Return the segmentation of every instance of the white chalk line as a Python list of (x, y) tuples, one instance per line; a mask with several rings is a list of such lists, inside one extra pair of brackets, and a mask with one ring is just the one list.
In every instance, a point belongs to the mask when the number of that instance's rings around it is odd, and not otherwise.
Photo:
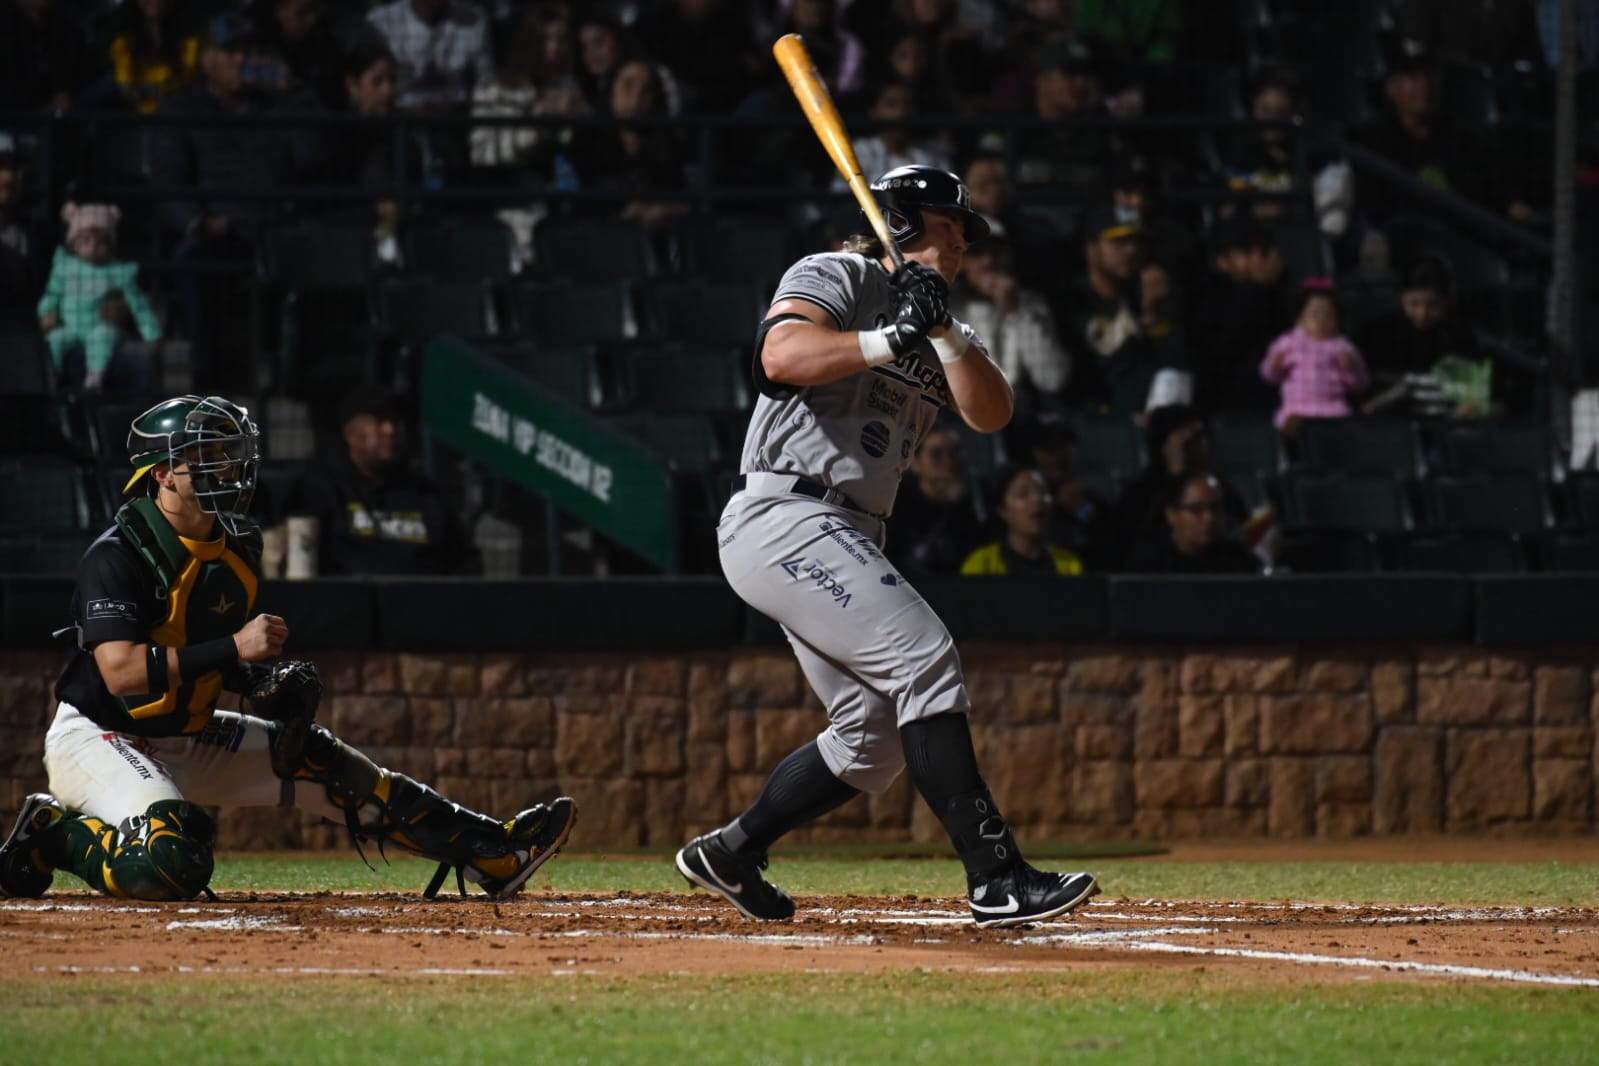
[(1157, 941), (1128, 942), (1124, 946), (1132, 950), (1198, 955), (1235, 957), (1305, 964), (1405, 972), (1448, 977), (1464, 977), (1535, 984), (1599, 988), (1599, 978), (1540, 973), (1520, 970), (1425, 963), (1402, 960), (1383, 960), (1360, 957), (1331, 956), (1318, 954), (1264, 951), (1259, 949), (1215, 948), (1165, 943)]
[(167, 923), (166, 930), (188, 929), (230, 931), (266, 931), (283, 932), (300, 931), (304, 928), (299, 925), (290, 925), (282, 917), (241, 915), (201, 920), (174, 920)]

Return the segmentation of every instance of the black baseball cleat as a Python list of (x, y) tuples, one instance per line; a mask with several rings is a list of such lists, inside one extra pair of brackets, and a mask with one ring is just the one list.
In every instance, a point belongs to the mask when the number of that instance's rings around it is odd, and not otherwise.
[(561, 796), (547, 804), (538, 804), (518, 814), (507, 823), (507, 833), (520, 862), (514, 873), (504, 879), (484, 878), (480, 886), (487, 895), (495, 899), (505, 899), (519, 892), (533, 873), (557, 854), (568, 840), (576, 820), (576, 804), (572, 798)]
[(795, 903), (781, 888), (765, 880), (760, 873), (769, 864), (765, 853), (747, 855), (734, 852), (722, 843), (719, 831), (713, 831), (691, 841), (676, 853), (676, 866), (690, 884), (721, 894), (746, 916), (755, 920), (774, 921), (791, 919), (795, 913)]
[(1095, 877), (1088, 873), (1057, 874), (1038, 870), (1019, 859), (1012, 867), (988, 880), (971, 886), (968, 899), (974, 923), (980, 928), (1005, 928), (1041, 921), (1068, 913), (1100, 892)]
[(14, 828), (0, 848), (0, 896), (36, 898), (43, 896), (53, 883), (53, 869), (38, 851), (35, 837), (65, 818), (65, 810), (47, 793), (36, 793), (27, 796), (21, 807)]

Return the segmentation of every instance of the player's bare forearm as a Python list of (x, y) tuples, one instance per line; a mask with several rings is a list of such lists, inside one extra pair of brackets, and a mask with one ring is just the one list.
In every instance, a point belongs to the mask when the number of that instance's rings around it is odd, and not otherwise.
[(791, 319), (777, 324), (766, 333), (761, 352), (762, 365), (769, 379), (780, 384), (803, 387), (830, 384), (868, 369), (860, 346), (860, 333), (840, 331), (833, 326), (831, 317), (820, 307), (805, 300), (785, 299), (773, 305), (767, 316), (771, 318), (784, 314), (801, 315), (805, 321)]
[(977, 344), (973, 343), (958, 361), (942, 364), (956, 406), (963, 420), (973, 429), (985, 433), (996, 432), (1010, 423), (1014, 410), (1014, 392), (1003, 373)]

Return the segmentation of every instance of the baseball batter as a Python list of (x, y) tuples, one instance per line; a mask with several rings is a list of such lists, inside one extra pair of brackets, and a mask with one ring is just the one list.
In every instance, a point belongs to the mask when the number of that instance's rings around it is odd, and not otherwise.
[(979, 432), (996, 432), (1009, 422), (1013, 406), (1011, 388), (970, 328), (948, 316), (946, 296), (968, 246), (989, 232), (957, 176), (933, 167), (907, 166), (887, 172), (872, 185), (908, 264), (896, 273), (876, 240), (856, 236), (842, 252), (807, 256), (788, 269), (757, 335), (754, 373), (761, 393), (750, 422), (735, 490), (718, 524), (721, 566), (741, 598), (781, 624), (811, 685), (827, 707), (829, 723), (817, 738), (781, 761), (752, 806), (726, 826), (690, 841), (676, 854), (677, 867), (690, 883), (720, 893), (751, 919), (782, 920), (795, 914), (792, 898), (762, 877), (773, 842), (865, 792), (882, 793), (907, 766), (918, 791), (941, 820), (966, 868), (971, 916), (980, 927), (1021, 925), (1069, 912), (1099, 891), (1093, 875), (1045, 873), (1026, 863), (979, 771), (968, 726), (969, 702), (955, 646), (939, 618), (880, 552), (898, 484), (920, 440), (947, 406)]
[[(133, 487), (143, 481), (148, 491), (127, 503), (81, 561), (71, 607), (78, 648), (57, 683), (58, 708), (43, 748), (50, 791), (29, 796), (0, 852), (0, 895), (38, 897), (50, 887), (55, 869), (67, 870), (108, 895), (145, 900), (179, 900), (210, 892), (215, 826), (206, 806), (296, 806), (348, 826), (355, 839), (388, 843), (441, 864), (426, 892), (432, 896), (453, 866), (462, 894), (469, 879), (492, 898), (510, 897), (567, 841), (576, 807), (566, 796), (530, 808), (503, 822), (452, 803), (430, 787), (376, 765), (312, 720), (322, 691), (313, 663), (277, 662), (289, 633), (282, 617), (253, 612), (259, 580), (260, 532), (246, 517), (260, 455), (257, 429), (244, 409), (221, 397), (186, 395), (158, 404), (133, 420), (128, 440)], [(240, 692), (249, 714), (215, 708), (222, 691)]]

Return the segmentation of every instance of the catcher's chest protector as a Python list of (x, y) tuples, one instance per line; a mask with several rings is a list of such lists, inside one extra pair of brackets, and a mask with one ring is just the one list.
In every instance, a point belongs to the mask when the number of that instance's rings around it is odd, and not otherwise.
[[(207, 543), (180, 537), (156, 508), (154, 500), (142, 497), (120, 508), (115, 521), (129, 545), (133, 547), (154, 573), (158, 598), (166, 605), (166, 616), (149, 634), (150, 641), (175, 648), (233, 635), (244, 626), (252, 611), (258, 587), (259, 538), (227, 536)], [(180, 686), (165, 693), (117, 697), (117, 704), (130, 723), (142, 723), (136, 731), (145, 735), (156, 735), (149, 727), (152, 721), (165, 720), (170, 727), (159, 732), (169, 735), (196, 733), (209, 721), (223, 682), (220, 671), (184, 680)], [(109, 722), (106, 726), (117, 729), (121, 723)]]

